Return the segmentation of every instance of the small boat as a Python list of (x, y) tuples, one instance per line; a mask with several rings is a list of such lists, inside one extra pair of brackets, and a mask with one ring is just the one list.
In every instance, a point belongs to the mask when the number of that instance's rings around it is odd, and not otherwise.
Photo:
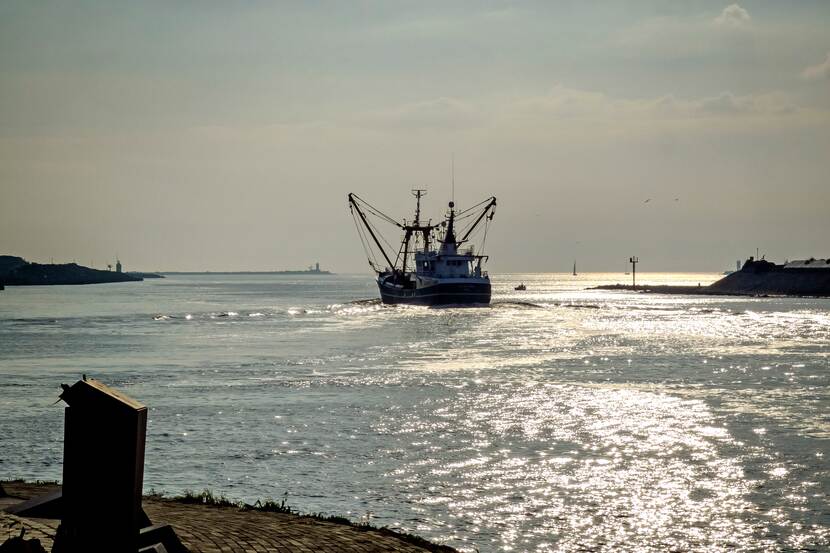
[[(488, 305), (491, 298), (491, 285), (489, 276), (482, 266), (490, 257), (476, 251), (470, 243), (476, 229), (481, 229), (484, 239), (496, 208), (496, 197), (491, 197), (467, 209), (458, 211), (451, 200), (446, 218), (438, 223), (421, 220), (420, 201), (426, 191), (415, 189), (412, 194), (417, 198), (414, 220), (399, 222), (385, 214), (355, 194), (349, 194), (348, 200), (370, 264), (377, 274), (376, 280), (383, 304), (446, 305)], [(369, 221), (370, 216), (393, 225), (404, 233), (398, 251), (392, 255), (386, 251), (390, 243), (377, 235), (377, 226)], [(387, 265), (377, 263), (374, 250), (378, 250)]]
[(521, 291), (522, 291), (526, 290), (526, 286), (524, 283), (520, 283), (519, 285), (514, 288), (514, 290)]

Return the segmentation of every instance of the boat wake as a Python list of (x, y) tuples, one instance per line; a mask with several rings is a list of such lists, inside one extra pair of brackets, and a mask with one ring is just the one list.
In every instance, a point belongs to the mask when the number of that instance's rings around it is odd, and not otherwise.
[(378, 298), (369, 298), (367, 299), (362, 299), (354, 300), (347, 302), (349, 306), (350, 305), (368, 306), (381, 305), (381, 300)]
[(523, 301), (496, 301), (491, 303), (491, 308), (503, 308), (536, 309), (543, 309), (545, 306), (534, 303)]

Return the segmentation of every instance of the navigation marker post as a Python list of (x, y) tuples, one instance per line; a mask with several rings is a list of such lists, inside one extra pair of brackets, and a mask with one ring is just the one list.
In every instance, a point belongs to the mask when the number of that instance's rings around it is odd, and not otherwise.
[(630, 257), (629, 261), (632, 265), (632, 284), (633, 288), (636, 288), (636, 265), (639, 261), (638, 257), (637, 256), (633, 256), (631, 257)]

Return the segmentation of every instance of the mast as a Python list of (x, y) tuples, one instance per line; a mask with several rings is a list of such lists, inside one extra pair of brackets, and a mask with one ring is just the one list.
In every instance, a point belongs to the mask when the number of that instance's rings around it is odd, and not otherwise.
[(401, 273), (406, 273), (406, 268), (407, 260), (409, 253), (409, 245), (413, 232), (421, 230), (424, 231), (425, 238), (428, 231), (425, 231), (423, 227), (420, 226), (420, 201), (422, 196), (426, 195), (426, 189), (412, 189), (412, 193), (416, 198), (416, 207), (414, 220), (411, 225), (404, 224), (405, 233), (402, 246), (403, 246), (403, 256)]
[(394, 272), (394, 265), (382, 246), (368, 222), (364, 214), (355, 200), (353, 193), (349, 193), (348, 200), (350, 204), (357, 212), (366, 228), (387, 262), (390, 269)]
[[(496, 197), (491, 197), (488, 203), (485, 207), (482, 212), (476, 220), (470, 227), (467, 231), (462, 238), (459, 243), (464, 243), (476, 227), (492, 208), (496, 206)], [(454, 204), (451, 201), (450, 206), (452, 208)], [(452, 211), (451, 213), (451, 221), (452, 219)]]
[[(373, 242), (380, 251), (390, 270), (396, 277), (405, 273), (407, 269), (409, 255), (414, 252), (409, 242), (420, 233), (424, 241), (423, 250), (424, 255), (429, 255), (433, 231), (444, 225), (446, 229), (437, 252), (440, 255), (456, 255), (458, 246), (467, 240), (478, 225), (485, 219), (493, 219), (497, 198), (492, 197), (466, 210), (456, 213), (454, 200), (449, 202), (449, 213), (446, 220), (439, 224), (432, 224), (431, 220), (425, 223), (421, 222), (420, 200), (427, 192), (423, 189), (413, 189), (412, 192), (416, 199), (415, 218), (408, 225), (405, 219), (402, 223), (393, 219), (353, 193), (348, 194), (348, 200), (356, 224), (359, 228), (361, 223), (371, 237), (371, 241), (366, 241), (364, 248)], [(367, 215), (372, 215), (403, 230), (404, 235), (394, 262), (381, 242), (381, 237), (370, 223)], [(465, 220), (477, 213), (479, 213), (472, 225), (463, 227), (464, 234), (460, 241), (456, 238), (456, 227), (457, 220)], [(386, 272), (377, 269), (377, 263), (370, 259), (369, 264), (380, 274)], [(354, 214), (355, 210), (360, 219), (360, 224)], [(401, 269), (396, 265), (402, 258)], [(393, 247), (386, 242), (387, 246)]]
[(412, 193), (416, 198), (416, 208), (415, 217), (413, 225), (415, 227), (419, 226), (420, 210), (420, 201), (421, 197), (426, 195), (426, 189), (412, 189)]
[(401, 273), (405, 275), (409, 246), (409, 242), (411, 238), (412, 232), (411, 228), (407, 226), (405, 233), (403, 241), (403, 247), (402, 266)]
[(449, 201), (450, 214), (448, 220), (447, 231), (446, 231), (441, 250), (443, 254), (455, 255), (456, 251), (457, 245), (454, 229), (454, 222), (455, 214), (454, 207), (455, 205), (453, 201)]

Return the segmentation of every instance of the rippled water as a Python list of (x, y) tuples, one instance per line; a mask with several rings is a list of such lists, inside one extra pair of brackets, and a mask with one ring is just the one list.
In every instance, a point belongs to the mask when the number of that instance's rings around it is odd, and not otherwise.
[[(8, 288), (0, 294), (0, 478), (61, 478), (62, 408), (54, 404), (61, 382), (71, 383), (83, 373), (100, 378), (151, 406), (144, 488), (169, 491), (209, 488), (239, 499), (282, 498), (301, 511), (334, 513), (410, 531), (467, 551), (683, 550), (828, 550), (830, 546), (830, 391), (830, 301), (818, 299), (663, 296), (584, 290), (588, 286), (625, 279), (624, 275), (495, 275), (493, 306), (480, 309), (381, 307), (372, 280), (364, 276), (176, 276), (164, 280), (85, 287)], [(707, 284), (717, 275), (644, 274), (642, 282)], [(512, 290), (522, 280), (529, 286), (525, 293)]]

